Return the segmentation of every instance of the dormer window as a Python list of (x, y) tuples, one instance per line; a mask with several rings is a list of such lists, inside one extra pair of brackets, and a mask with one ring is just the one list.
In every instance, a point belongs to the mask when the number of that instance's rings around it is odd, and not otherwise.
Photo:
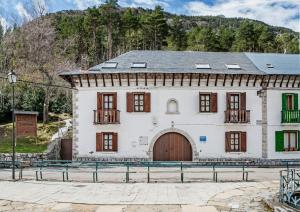
[(147, 63), (143, 62), (134, 62), (131, 64), (131, 68), (146, 68), (147, 67)]
[(226, 64), (227, 69), (241, 69), (240, 65), (236, 64)]
[(198, 63), (196, 64), (195, 65), (196, 69), (211, 69), (210, 64)]
[(271, 64), (266, 64), (267, 68), (273, 68), (275, 67)]
[(118, 63), (116, 62), (104, 62), (102, 66), (102, 68), (117, 68)]

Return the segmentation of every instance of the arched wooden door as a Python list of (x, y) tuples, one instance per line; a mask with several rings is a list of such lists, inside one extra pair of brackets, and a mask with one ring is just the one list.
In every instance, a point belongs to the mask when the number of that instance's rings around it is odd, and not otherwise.
[(192, 148), (190, 142), (182, 135), (178, 133), (176, 133), (171, 132), (165, 134), (158, 138), (154, 145), (153, 152), (153, 160), (156, 161), (192, 161)]

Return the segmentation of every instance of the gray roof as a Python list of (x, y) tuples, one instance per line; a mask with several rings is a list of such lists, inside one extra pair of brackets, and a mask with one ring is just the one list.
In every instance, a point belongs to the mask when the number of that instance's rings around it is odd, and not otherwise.
[[(300, 75), (300, 55), (298, 54), (284, 54), (264, 53), (245, 53), (250, 60), (256, 65), (256, 67), (267, 74), (292, 74)], [(266, 64), (270, 64), (274, 67), (272, 68), (268, 68)]]
[(24, 115), (38, 115), (39, 113), (35, 111), (16, 111), (13, 113), (17, 114)]
[[(81, 71), (79, 70), (59, 73), (61, 76), (68, 75), (72, 75), (92, 73), (142, 73), (146, 72), (157, 73), (200, 73), (223, 74), (255, 74), (259, 75), (272, 74), (285, 74), (300, 75), (300, 54), (285, 54), (263, 53), (243, 53), (221, 52), (209, 52), (187, 51), (141, 51), (135, 50), (123, 54), (115, 58), (90, 68), (88, 71)], [(143, 62), (147, 64), (147, 68), (131, 68), (131, 63), (140, 63)], [(211, 68), (209, 69), (197, 69), (195, 65), (198, 63), (209, 64)], [(118, 63), (116, 68), (103, 68), (107, 62), (114, 62)], [(238, 64), (242, 69), (227, 69), (226, 64)], [(274, 68), (268, 68), (266, 64), (271, 64)]]
[[(186, 72), (191, 73), (205, 73), (228, 74), (265, 74), (258, 69), (244, 53), (215, 52), (172, 51), (130, 51), (106, 62), (118, 62), (117, 68), (103, 68), (104, 63), (95, 66), (89, 69), (90, 72), (103, 73), (111, 73), (134, 72), (147, 72), (182, 73)], [(147, 68), (131, 68), (131, 63), (143, 62), (147, 63)], [(211, 69), (196, 69), (195, 64), (199, 63), (210, 64)], [(236, 64), (240, 65), (241, 69), (227, 69), (226, 64)]]

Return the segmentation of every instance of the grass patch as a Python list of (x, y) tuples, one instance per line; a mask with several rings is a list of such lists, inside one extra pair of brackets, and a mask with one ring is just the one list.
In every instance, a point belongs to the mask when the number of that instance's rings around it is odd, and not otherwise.
[[(46, 150), (49, 142), (52, 136), (57, 132), (59, 128), (64, 126), (65, 123), (62, 121), (55, 121), (47, 124), (39, 123), (38, 124), (38, 130), (37, 134), (38, 134), (37, 138), (31, 137), (29, 137), (17, 138), (17, 141), (16, 152), (21, 153), (40, 153)], [(11, 124), (0, 125), (0, 153), (11, 153), (12, 151), (12, 124), (10, 123)]]

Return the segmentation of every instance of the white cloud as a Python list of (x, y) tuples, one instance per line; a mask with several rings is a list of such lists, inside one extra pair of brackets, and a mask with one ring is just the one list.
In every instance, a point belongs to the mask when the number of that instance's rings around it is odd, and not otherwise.
[(26, 22), (32, 20), (32, 17), (27, 11), (24, 7), (24, 6), (20, 1), (15, 7), (18, 13), (18, 14), (23, 20), (24, 21)]
[(300, 8), (299, 0), (234, 0), (217, 0), (214, 5), (208, 5), (202, 2), (198, 1), (193, 1), (186, 4), (185, 8), (188, 14), (193, 15), (223, 15), (226, 17), (243, 17), (262, 21), (268, 24), (276, 26), (282, 26), (287, 27), (299, 32), (300, 30), (299, 10)]
[(5, 18), (1, 17), (0, 18), (0, 23), (2, 26), (4, 30), (4, 32), (8, 29), (10, 25), (9, 24), (6, 20)]
[(86, 9), (86, 8), (98, 5), (104, 2), (101, 1), (103, 0), (74, 0), (74, 2), (77, 7), (77, 9), (82, 10)]
[(156, 6), (156, 5), (160, 5), (164, 7), (168, 7), (170, 5), (167, 2), (159, 0), (133, 0), (133, 3), (139, 6), (150, 7), (152, 8)]

